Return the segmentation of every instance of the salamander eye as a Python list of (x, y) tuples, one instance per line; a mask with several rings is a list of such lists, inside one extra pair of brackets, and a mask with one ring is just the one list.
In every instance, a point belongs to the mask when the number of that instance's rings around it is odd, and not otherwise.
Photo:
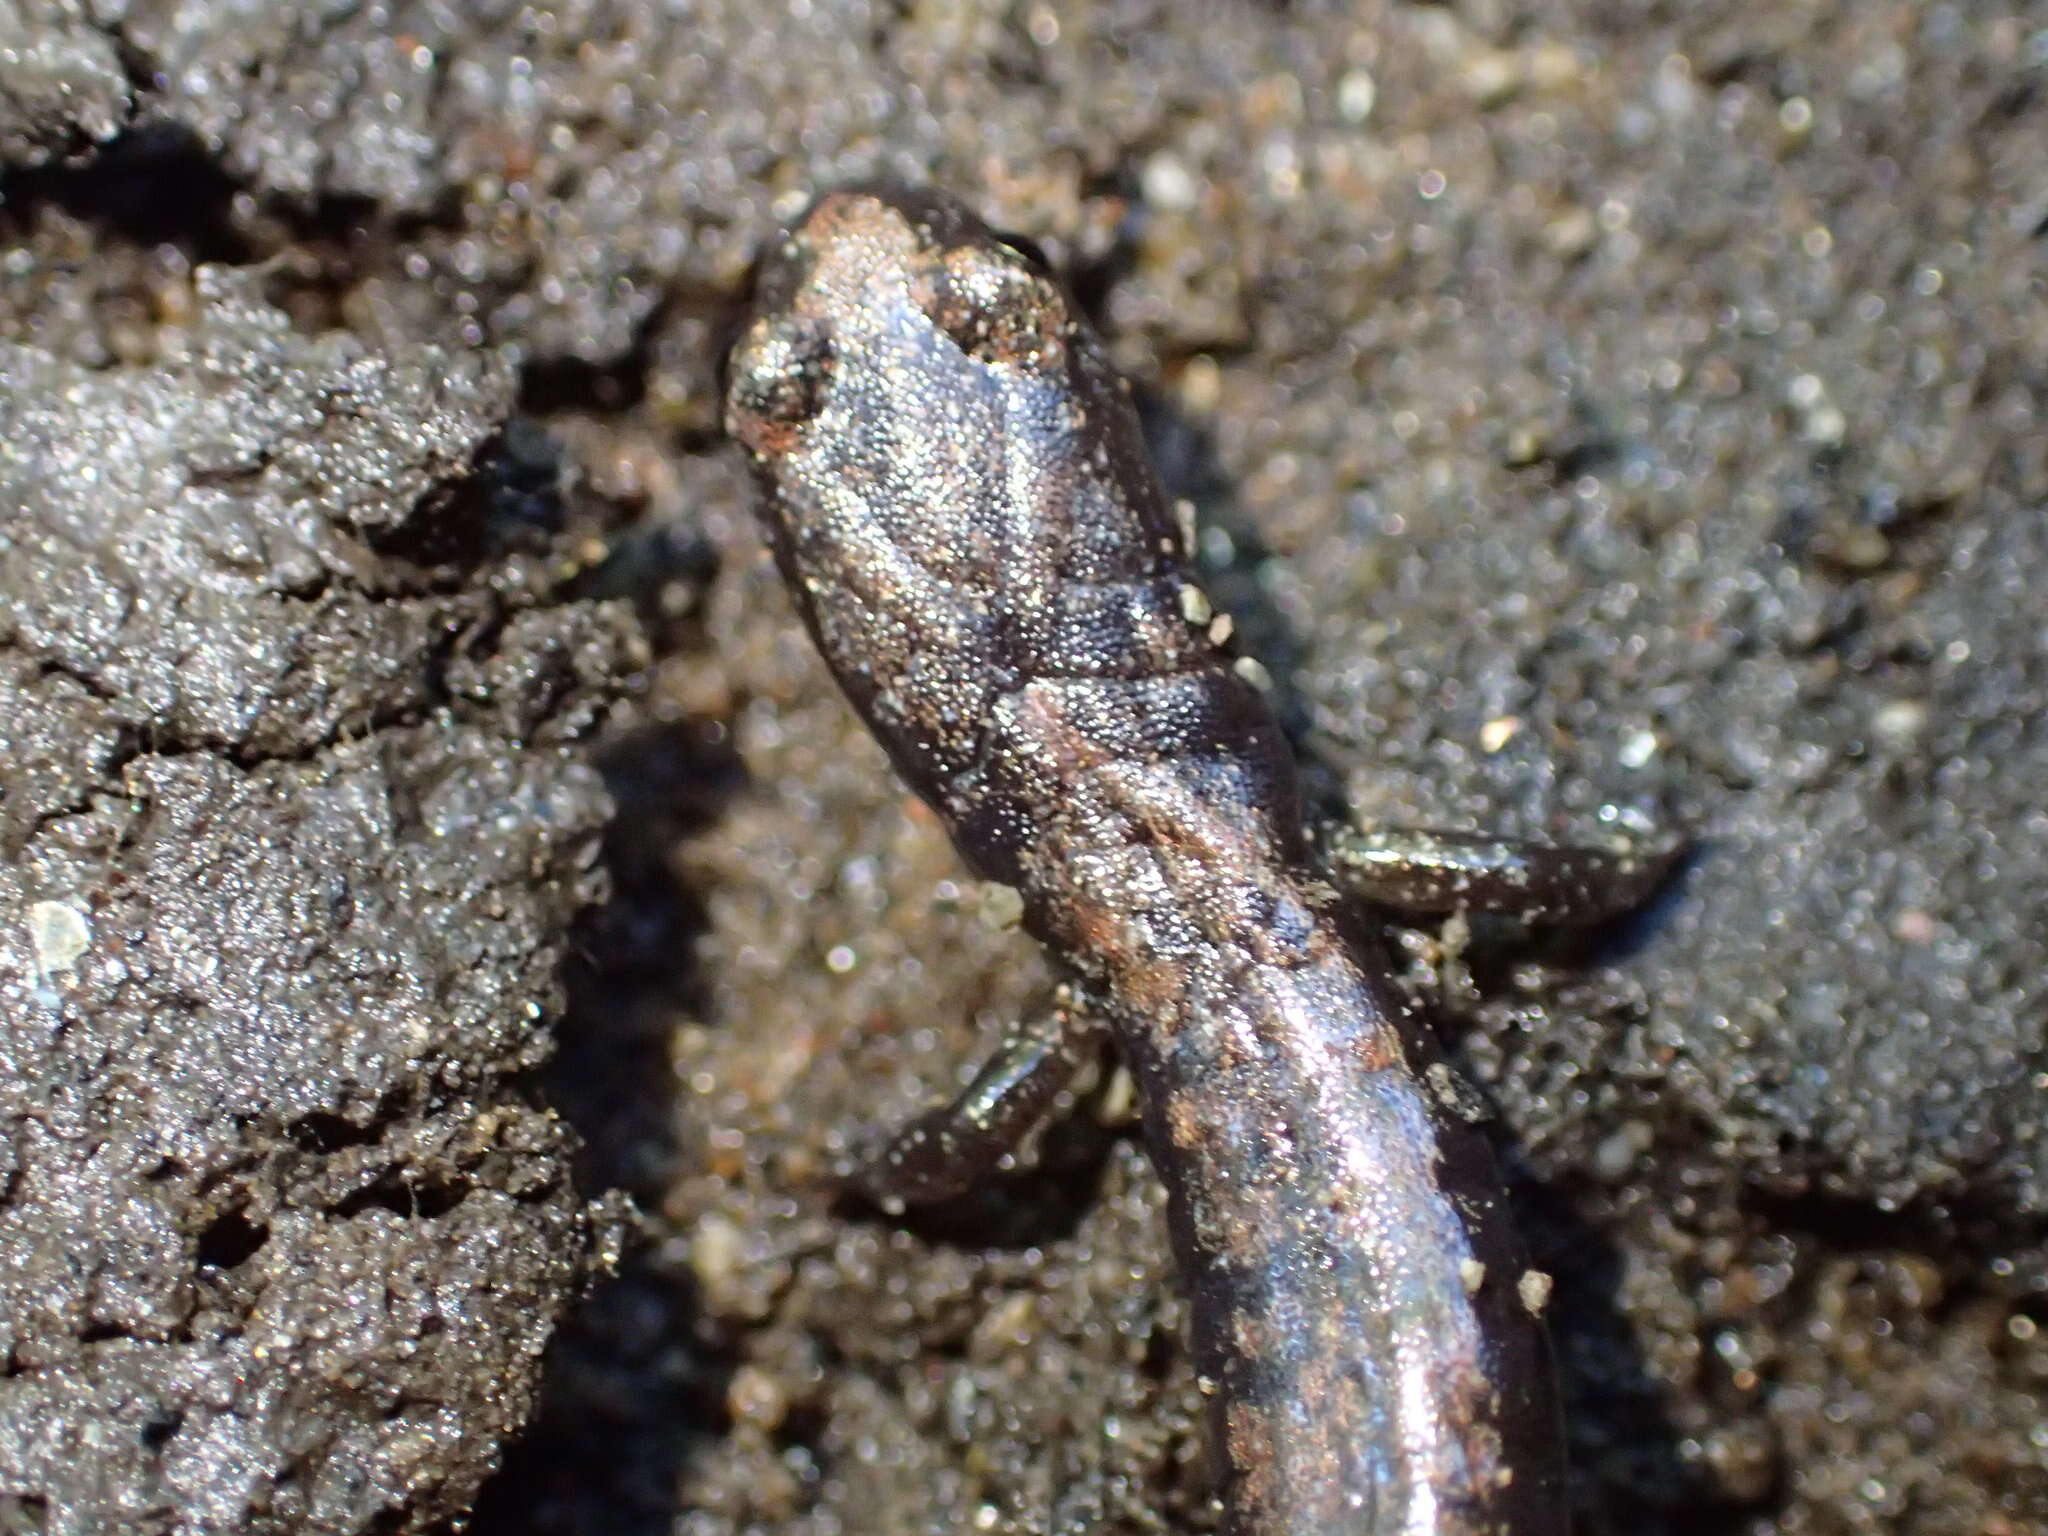
[(760, 318), (744, 333), (730, 357), (726, 418), (727, 429), (757, 455), (785, 452), (794, 445), (797, 431), (819, 414), (828, 399), (837, 356), (828, 325), (814, 317), (786, 314)]
[(966, 353), (980, 361), (1048, 372), (1065, 367), (1070, 324), (1066, 302), (1057, 285), (1018, 250), (984, 240), (945, 250), (934, 271), (929, 316)]

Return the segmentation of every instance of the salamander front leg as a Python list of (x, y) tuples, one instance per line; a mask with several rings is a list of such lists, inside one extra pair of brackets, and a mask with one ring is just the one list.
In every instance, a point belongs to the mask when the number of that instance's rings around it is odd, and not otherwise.
[(1323, 862), (1332, 879), (1351, 894), (1400, 911), (1426, 913), (1477, 910), (1505, 913), (1540, 923), (1589, 923), (1619, 915), (1641, 904), (1664, 881), (1685, 848), (1676, 836), (1602, 846), (1537, 844), (1463, 833), (1416, 830), (1364, 829), (1331, 822), (1320, 829), (1319, 844)]
[(1072, 1079), (1100, 1025), (1073, 987), (1064, 987), (1052, 1010), (1019, 1026), (955, 1100), (916, 1117), (896, 1133), (878, 1157), (861, 1170), (857, 1182), (866, 1194), (888, 1208), (941, 1201), (962, 1194), (999, 1163), (1043, 1117), (1056, 1097)]

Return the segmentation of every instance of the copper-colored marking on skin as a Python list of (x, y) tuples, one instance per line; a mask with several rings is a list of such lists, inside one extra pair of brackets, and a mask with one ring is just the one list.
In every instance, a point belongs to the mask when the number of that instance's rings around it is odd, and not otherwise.
[(821, 197), (795, 236), (801, 249), (812, 254), (847, 237), (846, 231), (851, 229), (856, 240), (873, 233), (878, 227), (886, 229), (900, 248), (909, 249), (917, 245), (916, 232), (897, 210), (884, 201), (865, 193), (833, 192)]
[[(1016, 696), (1017, 722), (1037, 749), (1052, 759), (1065, 783), (1089, 779), (1127, 818), (1171, 852), (1203, 855), (1219, 866), (1242, 868), (1250, 860), (1249, 845), (1240, 837), (1235, 848), (1223, 848), (1224, 838), (1206, 836), (1192, 827), (1163, 816), (1146, 798), (1125, 793), (1115, 774), (1098, 771), (1116, 766), (1116, 759), (1080, 733), (1057, 709), (1054, 698), (1043, 689), (1027, 687)], [(1127, 926), (1119, 915), (1088, 907), (1070, 893), (1071, 907), (1062, 915), (1065, 928), (1086, 940), (1108, 962), (1131, 1006), (1149, 1011), (1169, 1036), (1179, 1016), (1180, 977), (1173, 967), (1134, 953), (1126, 942)], [(1169, 873), (1177, 872), (1178, 862), (1162, 855), (1162, 865)]]
[(1268, 1413), (1256, 1404), (1240, 1400), (1229, 1405), (1225, 1414), (1225, 1452), (1239, 1480), (1238, 1496), (1246, 1505), (1254, 1508), (1272, 1501), (1276, 1495), (1277, 1458), (1273, 1430)]
[(1138, 953), (1129, 942), (1129, 927), (1124, 915), (1075, 897), (1060, 914), (1060, 926), (1081, 951), (1099, 957), (1106, 971), (1115, 978), (1118, 992), (1151, 1009), (1163, 1020), (1177, 1016), (1177, 1004), (1183, 990), (1180, 977), (1173, 963)]
[[(957, 285), (960, 303), (921, 306), (949, 335), (972, 328), (977, 317), (972, 300), (986, 297), (973, 289), (999, 285), (1010, 290), (992, 312), (999, 324), (991, 329), (975, 329), (979, 345), (969, 353), (978, 360), (1054, 375), (1064, 368), (1068, 352), (1063, 336), (1068, 325), (1064, 303), (1055, 287), (1022, 268), (996, 260), (974, 245), (959, 245), (942, 252), (937, 260)], [(1036, 307), (1039, 320), (1034, 324), (1025, 311)], [(1028, 295), (1029, 302), (1019, 302), (1019, 295)], [(994, 273), (993, 284), (983, 274)]]
[(758, 412), (736, 413), (733, 430), (744, 446), (757, 458), (765, 459), (788, 454), (797, 448), (801, 437), (801, 428), (787, 423), (773, 422)]
[(1200, 1104), (1193, 1095), (1185, 1093), (1173, 1093), (1166, 1098), (1162, 1113), (1162, 1119), (1171, 1141), (1184, 1151), (1192, 1150), (1201, 1142), (1203, 1122)]
[(1399, 1067), (1405, 1063), (1405, 1051), (1397, 1032), (1383, 1027), (1359, 1031), (1354, 1038), (1350, 1053), (1355, 1069), (1362, 1073), (1375, 1073)]

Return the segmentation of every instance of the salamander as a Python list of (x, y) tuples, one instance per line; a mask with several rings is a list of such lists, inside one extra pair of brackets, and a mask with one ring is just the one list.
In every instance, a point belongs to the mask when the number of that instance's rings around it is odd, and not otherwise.
[[(1445, 1067), (1428, 1026), (1403, 1006), (1307, 837), (1293, 756), (1265, 693), (1191, 575), (1189, 535), (1149, 464), (1128, 390), (1081, 313), (1038, 258), (932, 190), (858, 189), (826, 195), (762, 257), (753, 314), (728, 360), (726, 422), (758, 471), (762, 525), (798, 610), (847, 697), (978, 875), (1016, 891), (1025, 924), (1075, 978), (1065, 1005), (1020, 1032), (958, 1102), (901, 1134), (876, 1169), (881, 1192), (914, 1199), (948, 1195), (1026, 1131), (1074, 1065), (1077, 1038), (1104, 1019), (1136, 1078), (1149, 1154), (1164, 1184), (1218, 1462), (1226, 1529), (1238, 1536), (1560, 1536), (1568, 1529), (1560, 1407), (1542, 1315), (1550, 1284), (1525, 1258), (1475, 1096)], [(1480, 861), (1491, 844), (1438, 842), (1411, 866), (1380, 844), (1343, 863), (1423, 907), (1607, 888), (1639, 895), (1645, 862), (1592, 851), (1553, 861), (1514, 848), (1508, 876)]]

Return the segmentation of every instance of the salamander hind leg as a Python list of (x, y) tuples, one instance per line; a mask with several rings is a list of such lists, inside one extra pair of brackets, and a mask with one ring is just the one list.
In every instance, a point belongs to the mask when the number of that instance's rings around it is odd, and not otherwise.
[(1099, 1028), (1092, 1013), (1065, 988), (1060, 1002), (1047, 1013), (1021, 1024), (955, 1099), (914, 1118), (891, 1137), (880, 1153), (859, 1170), (854, 1181), (864, 1194), (890, 1209), (942, 1201), (962, 1194), (995, 1169), (1045, 1115), (1060, 1092), (1071, 1082)]
[(1547, 845), (1464, 833), (1406, 829), (1360, 828), (1332, 822), (1319, 829), (1318, 844), (1326, 872), (1351, 895), (1403, 912), (1430, 913), (1473, 910), (1503, 913), (1539, 923), (1591, 923), (1614, 917), (1641, 905), (1665, 881), (1686, 848), (1676, 835), (1594, 845)]

